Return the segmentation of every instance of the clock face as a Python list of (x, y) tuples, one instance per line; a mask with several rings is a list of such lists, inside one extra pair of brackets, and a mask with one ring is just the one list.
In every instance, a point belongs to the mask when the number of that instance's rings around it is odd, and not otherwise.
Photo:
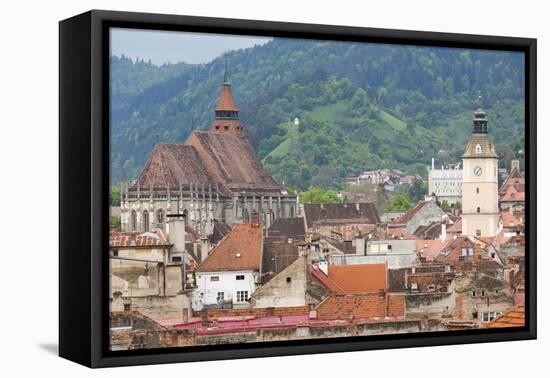
[(476, 176), (480, 176), (482, 173), (482, 168), (478, 166), (476, 166), (473, 171)]

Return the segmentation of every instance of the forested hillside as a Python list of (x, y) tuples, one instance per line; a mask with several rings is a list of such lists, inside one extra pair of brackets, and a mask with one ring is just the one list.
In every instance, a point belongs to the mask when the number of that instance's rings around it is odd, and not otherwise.
[[(275, 178), (302, 189), (312, 186), (334, 187), (343, 177), (371, 168), (397, 168), (422, 175), (433, 156), (441, 163), (456, 161), (460, 157), (471, 130), (471, 120), (477, 97), (481, 92), (490, 122), (490, 134), (506, 165), (521, 147), (524, 123), (524, 94), (523, 57), (517, 53), (335, 42), (276, 39), (261, 46), (227, 53), (234, 96), (241, 110), (241, 120), (253, 145)], [(207, 129), (211, 122), (223, 74), (223, 57), (202, 65), (183, 64), (156, 66), (143, 61), (134, 62), (127, 58), (112, 56), (111, 61), (111, 157), (112, 181), (135, 178), (156, 142), (183, 142), (192, 129)], [(295, 117), (300, 120), (299, 125), (294, 124)]]

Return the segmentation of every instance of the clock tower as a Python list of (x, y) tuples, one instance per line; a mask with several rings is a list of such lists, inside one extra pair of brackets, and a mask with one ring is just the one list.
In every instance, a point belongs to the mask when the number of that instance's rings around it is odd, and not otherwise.
[(490, 141), (488, 134), (486, 112), (480, 107), (474, 112), (473, 132), (463, 156), (462, 215), (462, 234), (466, 236), (495, 236), (499, 229), (498, 186), (498, 158), (494, 146)]

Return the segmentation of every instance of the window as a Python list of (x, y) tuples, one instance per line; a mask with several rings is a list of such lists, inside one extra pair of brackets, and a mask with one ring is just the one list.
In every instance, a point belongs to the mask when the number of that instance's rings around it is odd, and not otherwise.
[(244, 280), (245, 276), (243, 275), (236, 275), (236, 280)]
[(229, 126), (224, 126), (224, 130), (228, 130), (229, 128)]
[(474, 289), (472, 292), (472, 297), (475, 297), (476, 296), (476, 292)]
[(133, 232), (137, 231), (137, 214), (135, 210), (132, 210), (131, 215), (131, 229)]
[(164, 222), (164, 211), (162, 209), (158, 209), (160, 210), (157, 210), (157, 223), (159, 224), (163, 224)]
[(483, 322), (488, 322), (494, 320), (494, 319), (502, 314), (502, 312), (498, 311), (486, 311), (488, 312), (483, 312), (483, 319), (482, 317)]
[(248, 300), (248, 291), (237, 291), (237, 296), (236, 294), (237, 300), (237, 302), (244, 302)]
[(485, 296), (485, 290), (483, 290), (482, 289), (481, 294), (482, 297)]
[(217, 124), (215, 127), (216, 130), (219, 130), (220, 128), (219, 124), (218, 126)]
[(478, 312), (473, 312), (472, 315), (472, 319), (478, 319)]
[(479, 194), (479, 187), (476, 188), (476, 193)]
[(480, 207), (477, 207), (476, 211), (478, 212), (476, 213), (480, 213)]
[(287, 283), (291, 283), (291, 277), (287, 277), (286, 280)]
[(481, 154), (482, 150), (481, 151), (481, 146), (478, 144), (477, 144), (475, 149), (476, 153), (477, 154)]
[(172, 258), (172, 262), (180, 262), (182, 261), (182, 257), (180, 256), (173, 256)]
[(219, 276), (211, 276), (210, 279), (211, 282), (218, 282), (219, 280)]
[(146, 209), (143, 213), (143, 230), (144, 232), (148, 232), (149, 230), (149, 213)]
[(117, 257), (118, 255), (118, 250), (114, 250), (112, 253), (114, 257)]
[(216, 297), (216, 301), (219, 303), (223, 302), (224, 298), (224, 292), (218, 292)]
[(481, 231), (482, 230), (478, 229), (476, 231), (476, 236), (481, 236)]

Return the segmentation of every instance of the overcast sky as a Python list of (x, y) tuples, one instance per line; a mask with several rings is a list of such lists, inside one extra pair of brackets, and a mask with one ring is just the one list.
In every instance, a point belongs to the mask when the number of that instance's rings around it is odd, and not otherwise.
[(268, 42), (271, 38), (223, 35), (215, 34), (145, 30), (114, 28), (111, 31), (111, 54), (120, 56), (122, 54), (131, 58), (150, 59), (154, 64), (173, 63), (183, 62), (188, 63), (207, 63), (229, 50), (235, 50), (250, 47)]

